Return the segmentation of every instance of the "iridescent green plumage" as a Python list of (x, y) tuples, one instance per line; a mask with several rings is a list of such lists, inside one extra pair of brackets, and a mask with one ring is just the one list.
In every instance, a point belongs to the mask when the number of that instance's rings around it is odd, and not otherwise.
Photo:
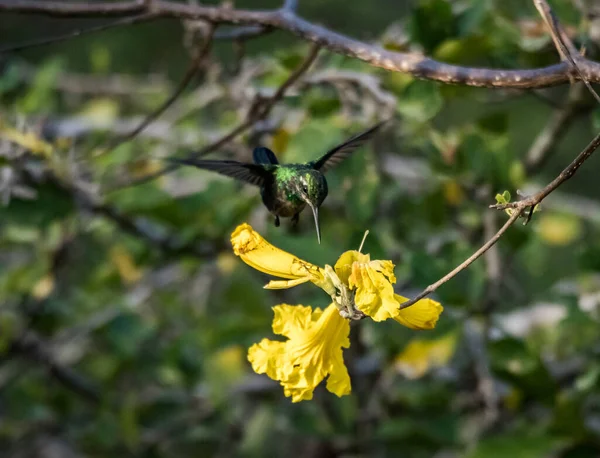
[(199, 160), (191, 159), (169, 159), (175, 162), (217, 172), (260, 187), (263, 202), (268, 209), (275, 217), (275, 225), (279, 226), (279, 217), (292, 217), (292, 222), (297, 222), (300, 213), (307, 205), (311, 206), (315, 221), (319, 243), (320, 237), (318, 210), (328, 193), (327, 183), (324, 173), (339, 163), (347, 157), (358, 147), (372, 136), (383, 123), (379, 123), (361, 134), (355, 136), (331, 149), (317, 160), (302, 164), (280, 164), (272, 151), (263, 147), (256, 148), (253, 152), (254, 163), (244, 163), (233, 161)]

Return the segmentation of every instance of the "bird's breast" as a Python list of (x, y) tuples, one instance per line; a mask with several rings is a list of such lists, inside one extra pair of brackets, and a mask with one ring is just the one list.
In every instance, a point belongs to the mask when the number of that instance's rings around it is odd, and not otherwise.
[(263, 194), (263, 200), (266, 205), (273, 214), (283, 217), (290, 217), (303, 210), (306, 205), (306, 203), (290, 190), (283, 186), (274, 186), (270, 191)]

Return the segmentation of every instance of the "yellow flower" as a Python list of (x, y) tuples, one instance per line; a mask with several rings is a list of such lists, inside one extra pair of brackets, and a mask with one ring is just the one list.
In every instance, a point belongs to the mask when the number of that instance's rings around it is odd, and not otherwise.
[(400, 313), (399, 304), (395, 297), (392, 284), (396, 282), (393, 270), (394, 264), (390, 261), (370, 260), (370, 256), (356, 251), (346, 251), (338, 260), (335, 266), (335, 271), (342, 282), (348, 285), (351, 290), (355, 291), (355, 305), (362, 312), (368, 315), (375, 321), (382, 321), (396, 316)]
[(284, 387), (284, 394), (296, 402), (312, 399), (314, 388), (327, 377), (326, 389), (339, 396), (348, 395), (352, 389), (347, 369), (343, 362), (342, 349), (349, 347), (349, 322), (345, 318), (357, 319), (369, 315), (375, 322), (392, 318), (401, 324), (413, 329), (429, 329), (434, 328), (443, 309), (439, 303), (429, 299), (420, 300), (410, 307), (400, 309), (400, 304), (408, 299), (394, 293), (393, 285), (396, 281), (391, 261), (371, 260), (369, 255), (354, 251), (348, 251), (342, 254), (333, 268), (328, 264), (323, 268), (309, 263), (271, 245), (247, 224), (242, 224), (233, 232), (231, 237), (234, 253), (250, 266), (260, 271), (286, 280), (272, 280), (264, 287), (271, 289), (289, 288), (307, 282), (312, 282), (327, 292), (333, 302), (324, 310), (307, 306), (282, 304), (274, 307), (273, 331), (288, 338), (285, 342), (265, 339), (249, 348), (248, 357), (254, 371), (260, 374), (265, 373)]
[(342, 254), (333, 268), (328, 265), (322, 268), (302, 260), (291, 254), (277, 248), (267, 242), (248, 224), (244, 223), (236, 228), (231, 237), (234, 253), (242, 258), (244, 262), (256, 269), (267, 274), (287, 279), (283, 281), (270, 281), (264, 288), (273, 289), (288, 288), (310, 281), (327, 292), (344, 317), (359, 318), (366, 314), (376, 321), (381, 321), (392, 318), (401, 324), (413, 329), (433, 329), (443, 309), (439, 303), (430, 299), (424, 299), (407, 308), (400, 310), (399, 305), (407, 299), (394, 293), (393, 285), (396, 281), (393, 271), (394, 265), (390, 260), (371, 260), (369, 255), (352, 250)]
[(431, 340), (413, 339), (397, 357), (395, 361), (395, 366), (397, 370), (404, 374), (407, 378), (414, 379), (424, 376), (431, 368), (446, 366), (454, 353), (457, 341), (457, 336), (454, 332), (437, 339)]
[(332, 304), (323, 311), (318, 308), (313, 311), (309, 306), (281, 304), (274, 307), (273, 332), (289, 338), (285, 341), (273, 341), (266, 338), (249, 348), (248, 357), (254, 371), (260, 374), (265, 373), (271, 378), (279, 381), (284, 388), (284, 394), (295, 402), (312, 399), (314, 389), (327, 376), (326, 389), (340, 397), (350, 393), (351, 387), (349, 375), (343, 361), (342, 348), (349, 348), (349, 322), (340, 316), (335, 305)]

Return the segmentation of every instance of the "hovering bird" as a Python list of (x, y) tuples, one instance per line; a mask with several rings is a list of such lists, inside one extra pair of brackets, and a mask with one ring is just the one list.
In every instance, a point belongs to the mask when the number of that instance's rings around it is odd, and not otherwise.
[(228, 160), (205, 160), (170, 158), (168, 160), (175, 163), (192, 166), (216, 172), (260, 187), (262, 200), (266, 207), (275, 217), (275, 227), (280, 226), (280, 217), (291, 217), (294, 224), (298, 223), (299, 215), (307, 204), (313, 213), (319, 245), (321, 241), (319, 222), (319, 208), (328, 194), (328, 186), (324, 173), (343, 161), (357, 148), (372, 137), (375, 132), (382, 126), (382, 122), (334, 147), (318, 159), (310, 162), (297, 164), (280, 164), (272, 151), (265, 147), (258, 147), (253, 150), (253, 157), (254, 163), (246, 163)]

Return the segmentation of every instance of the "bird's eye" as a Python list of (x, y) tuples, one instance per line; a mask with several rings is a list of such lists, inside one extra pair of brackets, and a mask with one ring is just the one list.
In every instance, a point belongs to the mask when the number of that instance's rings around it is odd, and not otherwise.
[(308, 193), (308, 189), (307, 185), (303, 185), (303, 191), (306, 193)]

